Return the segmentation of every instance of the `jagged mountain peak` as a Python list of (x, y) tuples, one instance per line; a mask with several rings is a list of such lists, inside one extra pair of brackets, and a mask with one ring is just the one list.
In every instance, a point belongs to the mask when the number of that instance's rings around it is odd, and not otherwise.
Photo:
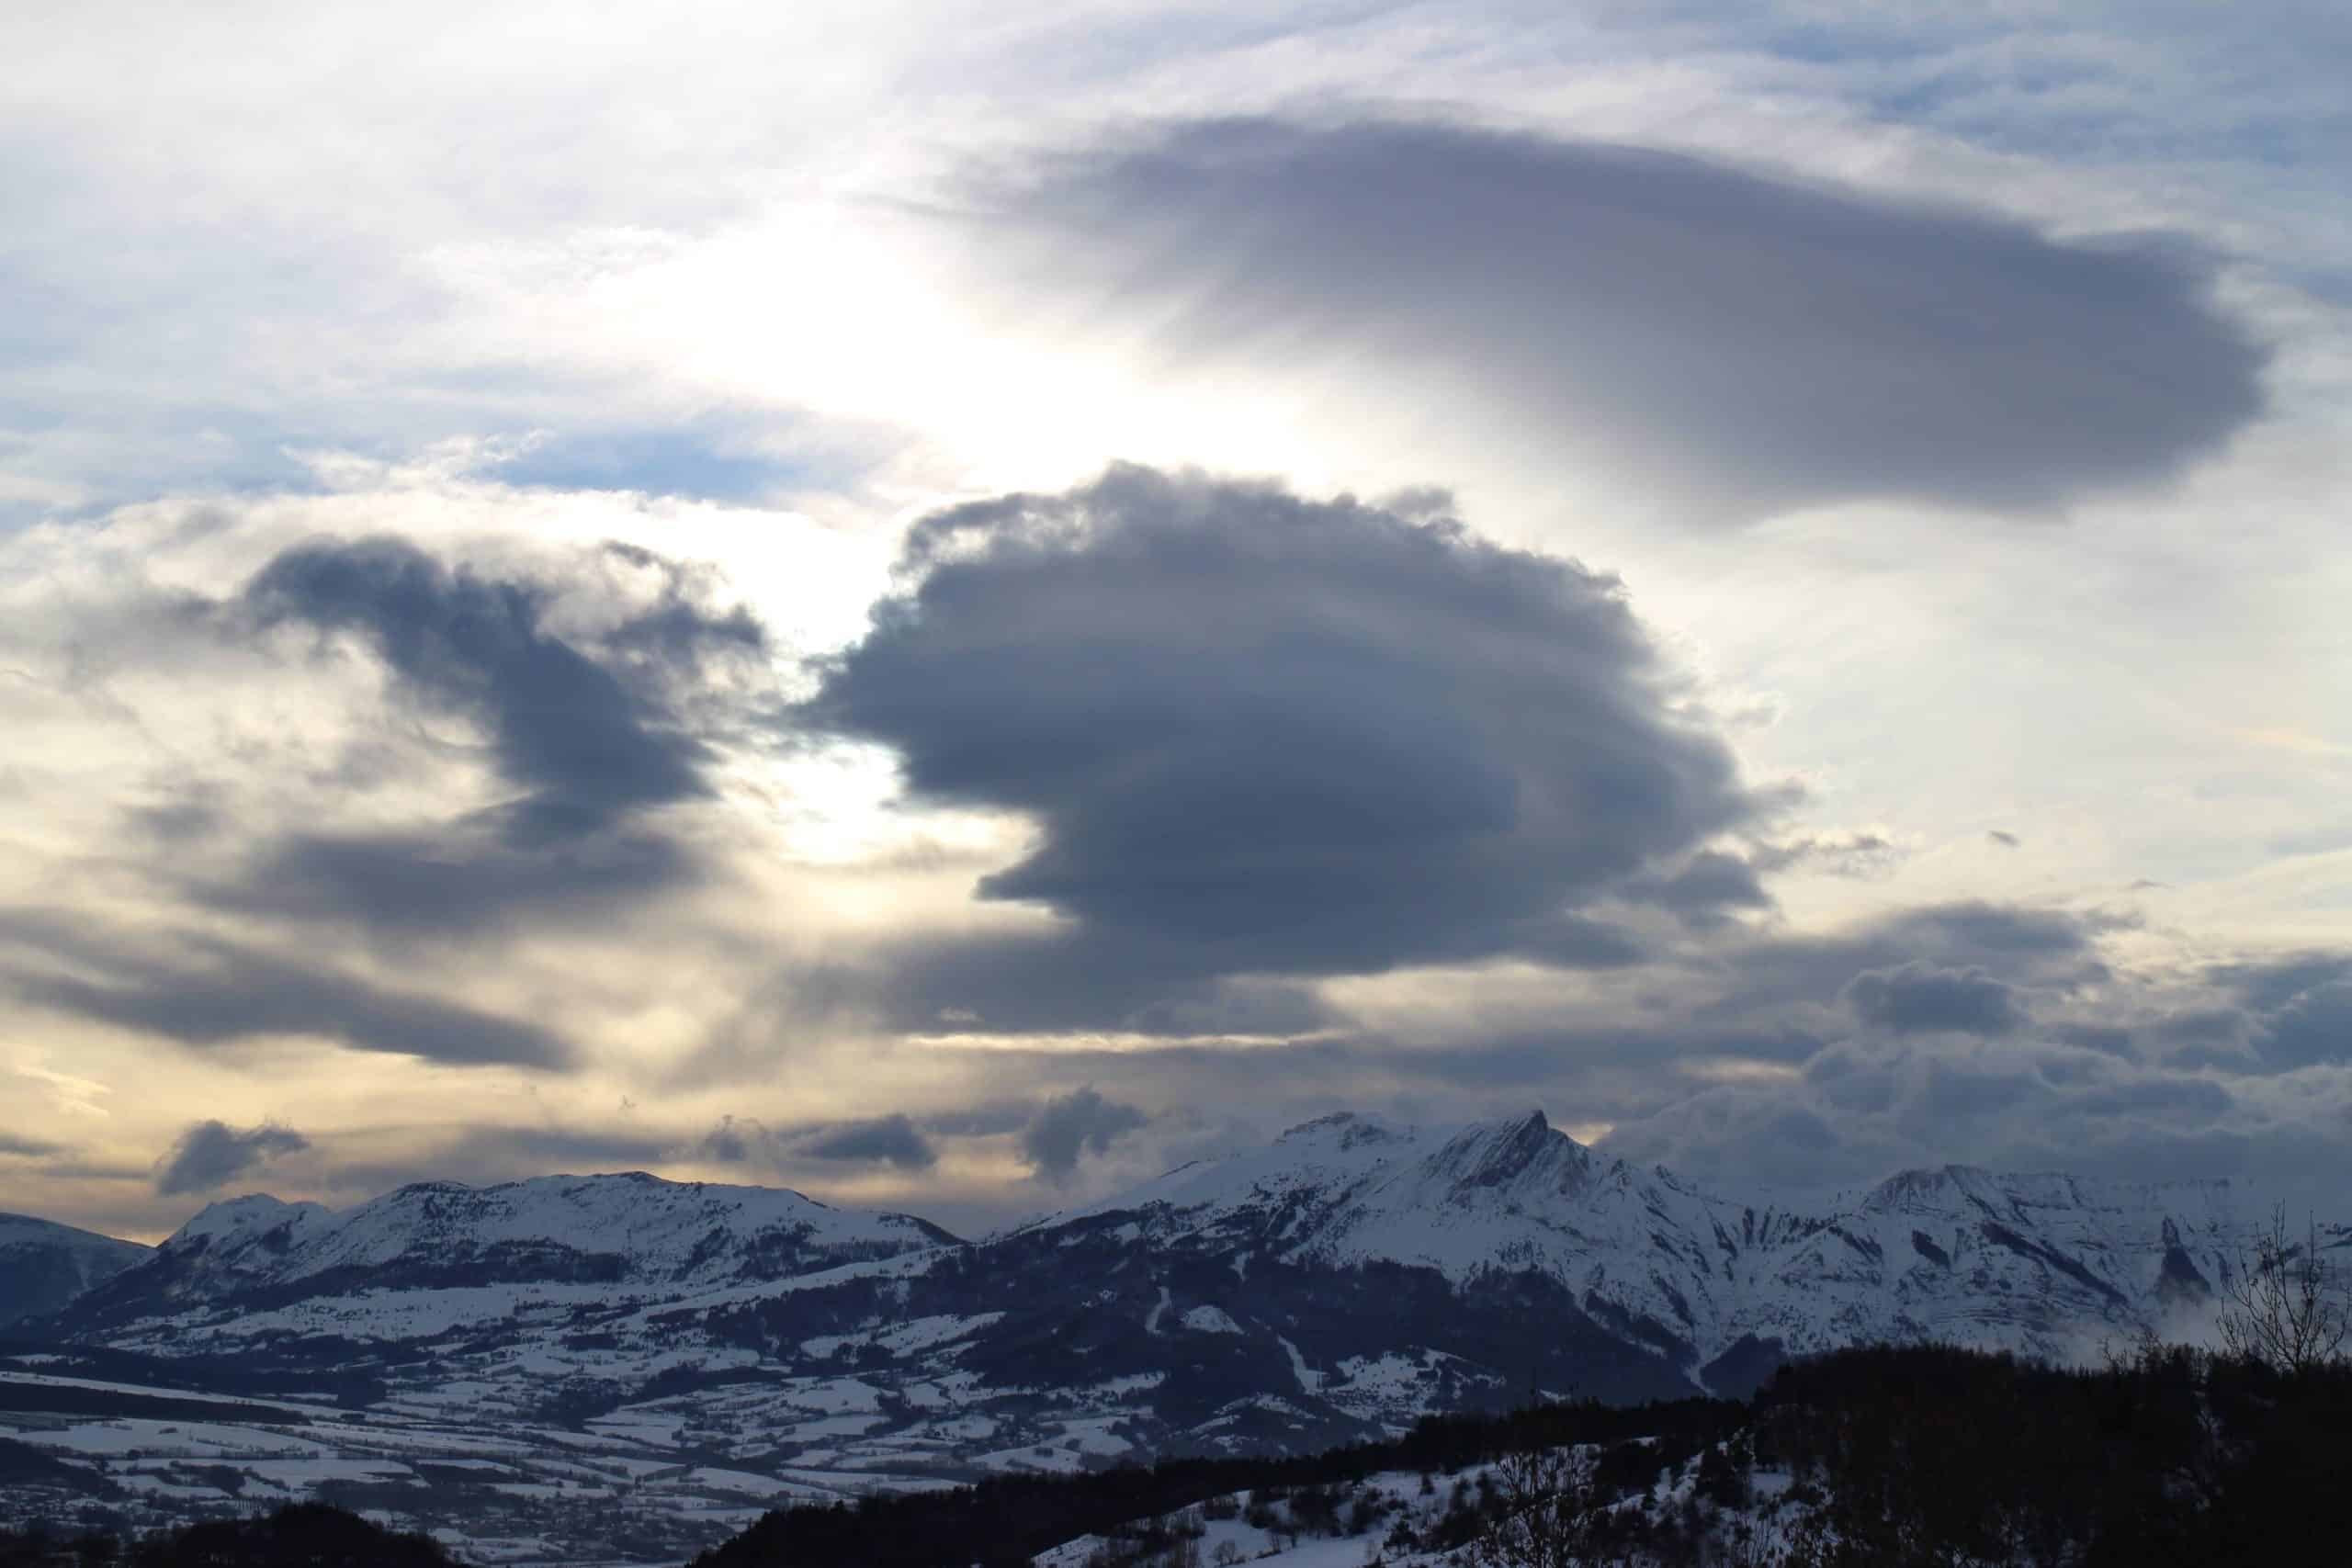
[(1922, 1206), (1939, 1207), (1985, 1196), (1996, 1188), (1993, 1172), (1972, 1165), (1950, 1164), (1939, 1167), (1918, 1168), (1899, 1171), (1879, 1182), (1862, 1200), (1862, 1209), (1871, 1212), (1899, 1213)]
[(1472, 1124), (1454, 1134), (1428, 1162), (1433, 1171), (1451, 1174), (1463, 1188), (1515, 1188), (1532, 1182), (1570, 1191), (1581, 1188), (1594, 1158), (1589, 1149), (1552, 1127), (1540, 1109), (1506, 1120)]

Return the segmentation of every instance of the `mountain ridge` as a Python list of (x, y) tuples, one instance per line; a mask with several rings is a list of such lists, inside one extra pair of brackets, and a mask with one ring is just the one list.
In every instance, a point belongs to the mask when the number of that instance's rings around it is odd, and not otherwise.
[(139, 1263), (151, 1252), (145, 1246), (34, 1216), (0, 1212), (0, 1328), (56, 1310), (111, 1275)]
[[(1379, 1262), (1434, 1269), (1458, 1289), (1480, 1275), (1537, 1271), (1571, 1285), (1579, 1302), (1685, 1343), (1699, 1361), (1751, 1335), (1801, 1351), (1866, 1337), (1913, 1337), (1939, 1329), (1973, 1343), (2002, 1315), (1981, 1297), (2018, 1294), (2004, 1255), (2034, 1275), (2009, 1348), (2048, 1351), (2054, 1319), (2091, 1305), (2132, 1311), (2228, 1276), (2238, 1192), (2224, 1179), (2127, 1184), (1958, 1164), (1902, 1169), (1866, 1188), (1727, 1195), (1577, 1143), (1536, 1110), (1458, 1127), (1424, 1128), (1344, 1110), (1295, 1124), (1257, 1148), (1185, 1165), (1118, 1192), (967, 1242), (920, 1217), (836, 1208), (789, 1189), (673, 1181), (640, 1171), (539, 1177), (481, 1187), (417, 1181), (340, 1211), (258, 1192), (209, 1204), (119, 1275), (93, 1280), (77, 1310), (111, 1326), (246, 1294), (282, 1303), (353, 1288), (384, 1290), (503, 1282), (684, 1287), (774, 1282), (928, 1248), (989, 1248), (1130, 1215), (1141, 1247), (1223, 1255), (1242, 1274), (1257, 1257), (1336, 1269)], [(1885, 1268), (1890, 1252), (1948, 1271), (1966, 1261), (1977, 1273), (1962, 1309), (1928, 1313), (1931, 1280)], [(1799, 1286), (1839, 1303), (1815, 1323), (1789, 1303)]]
[(352, 1289), (431, 1289), (521, 1282), (685, 1285), (784, 1279), (844, 1262), (958, 1242), (950, 1233), (913, 1216), (838, 1209), (788, 1189), (671, 1181), (640, 1171), (582, 1177), (555, 1175), (478, 1187), (449, 1181), (417, 1181), (343, 1210), (257, 1193), (208, 1204), (134, 1268), (102, 1282), (75, 1303), (77, 1314), (101, 1325), (119, 1325), (162, 1309), (230, 1306), (243, 1296), (281, 1304)]
[[(821, 1501), (1019, 1472), (1066, 1472), (1162, 1457), (1292, 1453), (1394, 1436), (1422, 1416), (1579, 1396), (1623, 1404), (1753, 1390), (1788, 1358), (1851, 1344), (1945, 1342), (2064, 1360), (2199, 1320), (2251, 1242), (2252, 1195), (2226, 1183), (2140, 1184), (1941, 1166), (1831, 1192), (1722, 1191), (1581, 1145), (1535, 1111), (1464, 1126), (1419, 1127), (1345, 1112), (968, 1243), (918, 1219), (831, 1208), (786, 1190), (671, 1182), (641, 1172), (497, 1184), (417, 1183), (338, 1212), (256, 1194), (209, 1206), (154, 1252), (37, 1325), (51, 1347), (0, 1378), (24, 1402), (26, 1381), (85, 1379), (84, 1402), (134, 1368), (156, 1368), (219, 1394), (334, 1399), (353, 1418), (311, 1419), (291, 1438), (347, 1465), (383, 1466), (387, 1447), (470, 1465), (488, 1452), (522, 1477), (514, 1492), (467, 1491), (467, 1508), (515, 1511), (515, 1531), (550, 1529), (531, 1497), (571, 1496), (585, 1455), (629, 1477), (630, 1508), (672, 1509), (686, 1543), (752, 1494)], [(290, 1440), (266, 1433), (223, 1450), (230, 1459)]]

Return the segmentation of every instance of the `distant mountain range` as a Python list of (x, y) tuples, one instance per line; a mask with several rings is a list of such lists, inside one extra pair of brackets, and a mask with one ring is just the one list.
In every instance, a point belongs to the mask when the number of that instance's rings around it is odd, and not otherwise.
[(2223, 1183), (2126, 1185), (1948, 1167), (1814, 1197), (1718, 1192), (1587, 1149), (1532, 1114), (1464, 1128), (1426, 1131), (1343, 1113), (1295, 1128), (1261, 1149), (1179, 1169), (1122, 1195), (968, 1243), (912, 1216), (848, 1213), (784, 1190), (668, 1182), (643, 1175), (548, 1178), (485, 1189), (421, 1183), (343, 1212), (254, 1196), (211, 1206), (153, 1251), (53, 1227), (45, 1247), (0, 1251), (0, 1303), (49, 1314), (13, 1330), (90, 1356), (130, 1354), (220, 1379), (234, 1370), (345, 1394), (518, 1455), (595, 1445), (674, 1468), (762, 1480), (773, 1496), (812, 1496), (1017, 1469), (1068, 1470), (1142, 1455), (1296, 1450), (1395, 1432), (1422, 1414), (1574, 1394), (1619, 1400), (1750, 1389), (1787, 1355), (1856, 1342), (1935, 1340), (2061, 1356), (2193, 1321), (2233, 1268), (2261, 1208)]
[(344, 1212), (257, 1194), (210, 1205), (131, 1269), (99, 1280), (73, 1304), (74, 1331), (82, 1337), (186, 1317), (192, 1325), (211, 1317), (349, 1298), (550, 1284), (638, 1292), (786, 1280), (849, 1262), (961, 1244), (948, 1232), (911, 1216), (842, 1212), (786, 1190), (669, 1182), (640, 1173), (543, 1178), (478, 1190), (453, 1183), (416, 1183)]
[(148, 1247), (31, 1217), (0, 1213), (0, 1331), (22, 1320), (52, 1313), (110, 1277), (146, 1259), (152, 1250)]

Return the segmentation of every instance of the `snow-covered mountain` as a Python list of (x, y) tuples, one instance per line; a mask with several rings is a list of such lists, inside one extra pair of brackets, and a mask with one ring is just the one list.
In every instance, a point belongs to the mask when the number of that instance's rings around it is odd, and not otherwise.
[(1566, 1286), (1582, 1309), (1684, 1367), (1699, 1367), (1746, 1341), (1773, 1340), (1792, 1353), (1859, 1341), (1933, 1339), (2063, 1355), (2087, 1330), (2127, 1330), (2202, 1295), (2233, 1266), (2243, 1239), (2227, 1182), (2134, 1185), (2085, 1182), (2063, 1176), (2002, 1176), (1966, 1166), (1901, 1173), (1869, 1190), (1804, 1196), (1708, 1193), (1666, 1170), (1600, 1158), (1531, 1112), (1512, 1120), (1434, 1134), (1343, 1112), (1292, 1130), (1263, 1151), (1179, 1170), (1110, 1201), (1028, 1227), (1042, 1232), (1126, 1215), (1153, 1252), (1224, 1257), (1238, 1272), (1258, 1258), (1342, 1270), (1378, 1262), (1434, 1270), (1458, 1285), (1523, 1271)]
[(150, 1251), (145, 1246), (31, 1217), (0, 1213), (0, 1328), (57, 1309), (99, 1282), (144, 1258)]
[(956, 1243), (951, 1235), (918, 1218), (839, 1210), (789, 1190), (667, 1181), (641, 1173), (580, 1178), (553, 1176), (475, 1190), (457, 1183), (414, 1183), (344, 1212), (256, 1194), (210, 1205), (142, 1261), (74, 1303), (83, 1333), (163, 1319), (247, 1314), (258, 1309), (502, 1287), (584, 1286), (590, 1295), (777, 1280), (836, 1265)]
[[(1749, 1389), (1786, 1355), (1854, 1341), (1933, 1339), (2064, 1356), (2188, 1321), (2233, 1268), (2263, 1206), (2221, 1183), (2129, 1186), (1955, 1168), (1903, 1173), (1869, 1189), (1804, 1195), (1714, 1191), (1576, 1144), (1535, 1113), (1461, 1129), (1420, 1130), (1353, 1114), (1323, 1118), (1231, 1158), (1182, 1168), (1130, 1191), (967, 1245), (918, 1220), (834, 1210), (787, 1191), (667, 1183), (644, 1175), (546, 1179), (481, 1190), (426, 1183), (340, 1213), (255, 1196), (209, 1208), (145, 1261), (91, 1289), (47, 1327), (105, 1355), (168, 1359), (214, 1391), (321, 1390), (420, 1430), (399, 1443), (485, 1455), (523, 1473), (514, 1500), (601, 1453), (632, 1480), (613, 1505), (673, 1512), (684, 1545), (754, 1496), (818, 1497), (1023, 1469), (1063, 1470), (1159, 1454), (1310, 1450), (1396, 1432), (1421, 1415), (1574, 1394), (1624, 1401)], [(339, 1454), (348, 1436), (377, 1463), (394, 1434), (311, 1423), (299, 1439)], [(477, 1488), (467, 1510), (525, 1508)], [(393, 1491), (341, 1499), (390, 1507)]]

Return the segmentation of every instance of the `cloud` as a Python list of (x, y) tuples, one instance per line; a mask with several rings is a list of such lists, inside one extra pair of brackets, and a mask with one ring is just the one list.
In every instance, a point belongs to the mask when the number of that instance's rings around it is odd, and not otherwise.
[(758, 1157), (769, 1136), (764, 1127), (755, 1122), (740, 1122), (733, 1115), (729, 1115), (689, 1149), (687, 1153), (728, 1164), (748, 1163)]
[(1793, 840), (1758, 844), (1749, 852), (1748, 863), (1755, 872), (1767, 874), (1797, 866), (1843, 877), (1866, 878), (1883, 874), (1903, 858), (1904, 852), (1891, 838), (1878, 832), (1854, 831), (1842, 833), (1804, 836)]
[(1902, 1168), (1957, 1162), (2012, 1170), (2052, 1170), (2137, 1179), (2233, 1177), (2269, 1185), (2337, 1182), (2352, 1171), (2339, 1122), (2352, 1103), (2352, 1078), (2340, 1074), (2310, 1082), (2298, 1097), (2268, 1098), (2256, 1084), (2127, 1061), (2109, 1054), (2027, 1038), (1956, 1046), (1918, 1038), (1825, 1046), (1792, 1079), (1718, 1086), (1618, 1125), (1605, 1141), (1609, 1152), (1633, 1160), (1659, 1162), (1705, 1182), (1871, 1182)]
[(2258, 1050), (2266, 1061), (2290, 1066), (2352, 1061), (2352, 981), (2339, 980), (2307, 988), (2264, 1018)]
[(287, 834), (267, 845), (237, 880), (207, 889), (213, 901), (256, 913), (345, 919), (406, 931), (463, 929), (503, 919), (522, 908), (595, 908), (688, 882), (697, 866), (681, 843), (647, 825), (649, 812), (708, 797), (711, 749), (684, 714), (716, 662), (764, 652), (764, 629), (744, 611), (715, 612), (693, 574), (637, 547), (606, 546), (606, 560), (658, 579), (653, 600), (615, 621), (593, 645), (549, 628), (555, 592), (538, 581), (449, 567), (403, 540), (315, 541), (281, 552), (247, 584), (236, 609), (260, 630), (293, 624), (359, 638), (381, 659), (405, 699), (425, 710), (478, 723), (499, 779), (516, 794), (494, 806), (423, 829)]
[(278, 1156), (310, 1149), (310, 1141), (293, 1129), (270, 1123), (237, 1130), (220, 1121), (208, 1119), (189, 1125), (155, 1166), (154, 1187), (159, 1195), (171, 1196), (211, 1190), (262, 1167)]
[(76, 933), (57, 919), (18, 911), (0, 913), (0, 981), (30, 1004), (189, 1044), (206, 1046), (265, 1038), (310, 1036), (331, 1040), (354, 1049), (422, 1057), (445, 1063), (552, 1068), (569, 1064), (571, 1050), (559, 1035), (541, 1026), (287, 959), (213, 937), (184, 937), (172, 949), (144, 949)]
[(2018, 221), (1660, 152), (1417, 122), (1369, 121), (1317, 128), (1261, 118), (1182, 123), (1119, 145), (1048, 158), (976, 197), (998, 229), (1035, 238), (1026, 254), (1000, 232), (984, 251), (1027, 299), (1073, 299), (1124, 332), (1146, 330), (1167, 368), (1225, 375), (1237, 364), (1325, 365), (1358, 396), (1377, 397), (1382, 379), (1454, 420), (1469, 410), (1574, 465), (1611, 470), (1704, 516), (1737, 518), (1860, 498), (1902, 498), (1973, 508), (2044, 510), (2100, 491), (2160, 481), (2218, 448), (2262, 411), (2265, 351), (2211, 300), (2210, 263), (2162, 236), (2063, 242)]
[(1946, 969), (1914, 962), (1891, 970), (1871, 970), (1856, 976), (1844, 989), (1843, 998), (1864, 1022), (1900, 1033), (1941, 1031), (1991, 1035), (2013, 1032), (2026, 1022), (2026, 1015), (2012, 987), (1979, 968)]
[(63, 1153), (65, 1146), (50, 1142), (0, 1131), (0, 1157), (28, 1158), (47, 1157)]
[(2020, 847), (2022, 841), (2016, 834), (2001, 829), (1988, 829), (1986, 835), (1987, 840), (1997, 847), (2014, 849)]
[(1747, 860), (1716, 851), (1702, 852), (1671, 875), (1630, 883), (1629, 890), (1694, 925), (1705, 926), (1723, 922), (1734, 909), (1761, 910), (1772, 908), (1772, 900), (1758, 878), (1758, 868)]
[(1073, 1173), (1083, 1153), (1106, 1154), (1120, 1135), (1146, 1125), (1149, 1118), (1136, 1106), (1108, 1100), (1089, 1085), (1047, 1101), (1021, 1134), (1022, 1154), (1040, 1176), (1058, 1182)]
[(2196, 976), (2188, 991), (2153, 1018), (2140, 1021), (2136, 1031), (2163, 1059), (2176, 1066), (2216, 1068), (2230, 1073), (2272, 1075), (2352, 1061), (2352, 954), (2316, 951), (2212, 964)]
[(1568, 963), (1623, 962), (1629, 940), (1578, 911), (1612, 899), (1696, 917), (1762, 904), (1753, 875), (1733, 858), (1702, 852), (1711, 836), (1760, 819), (1772, 802), (1742, 784), (1731, 752), (1695, 713), (1611, 580), (1551, 557), (1503, 549), (1444, 518), (1417, 522), (1349, 499), (1310, 502), (1274, 486), (1124, 467), (1067, 494), (1010, 496), (935, 514), (911, 531), (902, 592), (877, 605), (870, 635), (831, 664), (798, 717), (813, 730), (890, 746), (916, 802), (1018, 812), (1037, 825), (1035, 847), (978, 885), (982, 899), (1043, 906), (1070, 923), (1055, 936), (951, 945), (923, 956), (901, 995), (916, 1024), (958, 1008), (995, 1023), (1025, 995), (1072, 993), (1110, 1010), (1233, 974), (1351, 974), (1512, 952)]
[(773, 1129), (756, 1119), (728, 1116), (684, 1152), (689, 1156), (730, 1165), (750, 1165), (781, 1172), (808, 1162), (888, 1164), (903, 1170), (925, 1170), (938, 1164), (938, 1151), (930, 1138), (903, 1112), (800, 1128)]
[(382, 537), (355, 542), (321, 541), (289, 550), (276, 558), (246, 588), (244, 603), (264, 626), (297, 620), (326, 631), (354, 631), (368, 639), (411, 694), (429, 705), (481, 719), (503, 776), (532, 792), (505, 813), (509, 832), (521, 842), (566, 838), (608, 825), (628, 812), (707, 795), (700, 771), (709, 753), (696, 739), (660, 728), (660, 717), (606, 669), (542, 626), (548, 594), (532, 583), (450, 570), (406, 541)]
[(903, 1169), (924, 1169), (937, 1164), (937, 1150), (904, 1114), (893, 1114), (883, 1118), (841, 1123), (799, 1145), (797, 1152), (808, 1158), (831, 1162), (885, 1162)]
[(2064, 994), (2108, 977), (2109, 971), (2098, 942), (2116, 922), (2109, 918), (1975, 900), (1961, 900), (1901, 909), (1829, 931), (1770, 935), (1724, 951), (1720, 961), (1729, 971), (1710, 1011), (1742, 1014), (1790, 1004), (1826, 1004), (1838, 998), (1859, 976), (1920, 965), (1938, 971), (1976, 972), (2006, 985)]
[(344, 1130), (336, 1141), (345, 1148), (365, 1143), (392, 1151), (340, 1160), (328, 1174), (334, 1192), (346, 1199), (365, 1200), (417, 1181), (456, 1181), (485, 1187), (556, 1173), (588, 1174), (648, 1170), (661, 1167), (676, 1153), (672, 1140), (628, 1130), (486, 1120), (461, 1126), (393, 1127)]
[(2214, 975), (2230, 1001), (2205, 1029), (2177, 1032), (2208, 1047), (2191, 1058), (2275, 1071), (2352, 1060), (2352, 954), (2306, 952), (2284, 958), (2221, 966)]

